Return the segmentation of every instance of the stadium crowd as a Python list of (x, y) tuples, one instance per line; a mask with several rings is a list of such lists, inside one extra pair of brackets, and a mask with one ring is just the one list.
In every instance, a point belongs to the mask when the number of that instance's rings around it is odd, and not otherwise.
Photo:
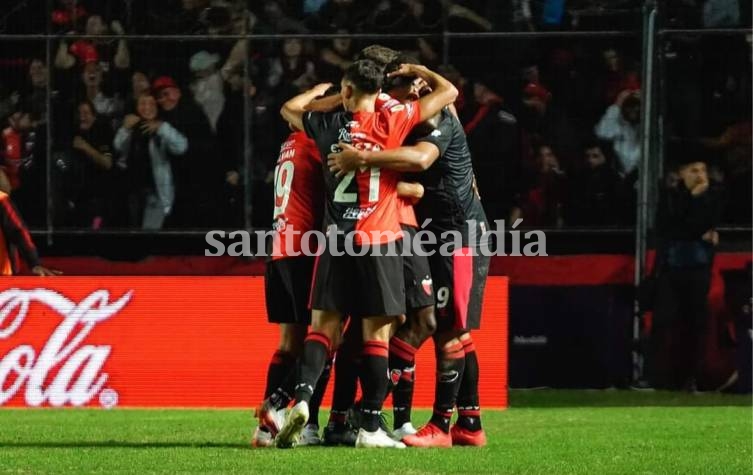
[[(54, 224), (64, 227), (161, 229), (241, 226), (245, 222), (244, 183), (249, 183), (253, 226), (268, 227), (272, 196), (272, 173), (279, 145), (288, 132), (276, 113), (287, 98), (319, 82), (336, 82), (367, 40), (349, 38), (350, 33), (422, 33), (426, 38), (396, 38), (384, 44), (410, 53), (451, 80), (461, 92), (456, 105), (471, 146), (478, 185), (489, 219), (523, 218), (523, 226), (555, 227), (631, 225), (634, 219), (636, 170), (640, 154), (641, 90), (638, 39), (627, 36), (597, 42), (586, 40), (453, 39), (446, 52), (439, 34), (443, 31), (522, 31), (568, 29), (639, 29), (639, 1), (440, 1), (268, 0), (260, 2), (202, 0), (105, 2), (58, 0), (51, 17), (10, 21), (35, 4), (31, 1), (5, 15), (5, 28), (12, 33), (52, 32), (61, 35), (46, 65), (44, 44), (25, 41), (5, 49), (0, 61), (0, 118), (3, 130), (2, 158), (14, 189), (13, 198), (32, 228), (46, 225), (51, 204)], [(742, 38), (705, 39), (676, 37), (663, 50), (667, 65), (666, 128), (670, 143), (693, 141), (707, 153), (713, 181), (726, 191), (725, 223), (750, 224), (751, 187), (750, 42)], [(674, 27), (735, 27), (746, 20), (746, 1), (668, 2), (665, 19)], [(329, 40), (249, 40), (215, 39), (211, 36), (212, 35), (337, 33), (347, 36)], [(96, 37), (100, 35), (196, 35), (183, 40)], [(51, 139), (50, 177), (48, 190), (47, 139)], [(720, 47), (730, 53), (724, 58), (715, 53)]]

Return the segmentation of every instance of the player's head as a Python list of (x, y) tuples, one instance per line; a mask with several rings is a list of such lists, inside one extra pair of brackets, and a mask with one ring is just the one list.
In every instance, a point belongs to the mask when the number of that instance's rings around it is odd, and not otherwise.
[(340, 92), (343, 102), (343, 106), (348, 110), (352, 110), (357, 101), (367, 96), (375, 96), (380, 92), (383, 81), (383, 74), (382, 70), (377, 64), (370, 60), (358, 60), (353, 63), (345, 70), (341, 85)]
[(424, 80), (416, 76), (404, 76), (386, 77), (389, 73), (399, 69), (401, 64), (420, 64), (420, 62), (411, 56), (400, 54), (384, 68), (385, 76), (383, 90), (395, 99), (401, 102), (407, 102), (417, 100), (426, 92), (430, 92), (430, 88)]
[(373, 44), (375, 45), (370, 45), (362, 49), (356, 56), (356, 61), (358, 60), (367, 59), (372, 61), (377, 64), (380, 68), (384, 68), (398, 57), (400, 53), (395, 50), (379, 44)]

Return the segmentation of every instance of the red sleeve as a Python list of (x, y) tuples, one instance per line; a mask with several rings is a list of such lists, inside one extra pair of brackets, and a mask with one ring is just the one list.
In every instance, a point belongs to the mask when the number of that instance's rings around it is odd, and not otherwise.
[(8, 196), (5, 195), (0, 197), (0, 211), (2, 214), (0, 221), (5, 238), (11, 244), (17, 247), (26, 264), (31, 268), (35, 266), (39, 265), (39, 260), (37, 250), (32, 240), (28, 230), (16, 211)]
[(400, 146), (411, 131), (421, 120), (420, 106), (416, 100), (405, 104), (399, 104), (392, 107), (385, 111), (388, 117), (390, 134), (390, 139), (394, 138), (395, 142), (389, 145), (392, 147), (396, 147)]

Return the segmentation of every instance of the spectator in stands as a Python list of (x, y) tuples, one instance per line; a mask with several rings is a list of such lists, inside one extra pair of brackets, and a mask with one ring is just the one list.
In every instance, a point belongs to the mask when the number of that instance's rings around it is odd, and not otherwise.
[(25, 88), (20, 91), (22, 98), (29, 106), (31, 111), (39, 117), (39, 123), (45, 123), (47, 119), (47, 104), (48, 94), (49, 72), (43, 60), (35, 58), (30, 61), (28, 72), (28, 81)]
[[(421, 0), (408, 0), (402, 1), (384, 0), (379, 2), (370, 13), (369, 26), (379, 32), (392, 33), (423, 33), (427, 34), (438, 33), (442, 30), (443, 10), (439, 2), (432, 0), (428, 2)], [(423, 64), (431, 65), (438, 62), (439, 58), (437, 44), (424, 38), (401, 41), (390, 46), (396, 49), (402, 50), (410, 56), (418, 57)]]
[[(119, 90), (123, 82), (123, 73), (131, 67), (131, 57), (129, 48), (125, 39), (112, 40), (106, 39), (98, 40), (79, 39), (69, 46), (67, 41), (64, 39), (60, 42), (54, 62), (55, 67), (61, 70), (70, 70), (77, 64), (84, 65), (91, 62), (98, 63), (100, 71), (108, 75), (105, 82), (108, 88), (115, 92)], [(98, 36), (110, 34), (123, 35), (125, 31), (119, 21), (115, 20), (108, 26), (100, 15), (92, 15), (86, 19), (86, 27), (85, 34), (93, 36)]]
[(271, 88), (276, 89), (281, 88), (280, 93), (282, 96), (286, 97), (313, 86), (317, 79), (314, 62), (308, 59), (304, 54), (304, 46), (302, 40), (295, 38), (289, 38), (282, 41), (281, 57), (272, 59), (270, 65), (269, 75), (267, 79), (267, 85)]
[[(274, 135), (264, 131), (254, 116), (257, 109), (257, 89), (253, 83), (239, 75), (232, 75), (228, 82), (228, 100), (217, 123), (218, 154), (224, 163), (225, 181), (220, 198), (219, 212), (222, 216), (220, 224), (228, 227), (244, 225), (243, 208), (243, 175), (245, 171), (245, 159), (253, 150), (254, 154), (251, 164), (254, 168), (254, 176), (261, 175), (264, 179), (267, 173), (266, 164), (262, 158), (271, 153), (265, 146), (265, 134), (267, 142), (274, 139)], [(253, 148), (249, 150), (246, 145), (246, 135)], [(270, 189), (265, 195), (268, 200), (273, 195)], [(256, 187), (252, 187), (253, 193), (259, 191)]]
[[(342, 77), (344, 71), (353, 61), (354, 55), (352, 38), (347, 37), (342, 37), (333, 39), (330, 46), (323, 47), (319, 52), (319, 59), (316, 67), (318, 79), (323, 82), (327, 82), (338, 83)], [(347, 30), (343, 29), (337, 31), (338, 34), (347, 34)]]
[(131, 91), (126, 95), (125, 108), (126, 113), (131, 113), (135, 112), (136, 103), (138, 98), (142, 95), (151, 91), (151, 84), (148, 76), (142, 71), (137, 70), (132, 73), (131, 78)]
[(704, 28), (733, 28), (739, 26), (740, 22), (740, 7), (739, 0), (706, 0), (703, 6), (702, 24)]
[(103, 74), (102, 67), (98, 62), (90, 61), (85, 63), (81, 76), (84, 90), (84, 97), (93, 104), (98, 115), (102, 116), (103, 119), (111, 121), (113, 125), (116, 125), (123, 112), (124, 106), (122, 101), (119, 97), (106, 95), (102, 88), (103, 82)]
[(190, 69), (194, 75), (194, 79), (190, 86), (190, 89), (196, 102), (202, 109), (208, 120), (213, 132), (216, 132), (217, 121), (225, 105), (224, 84), (223, 78), (217, 68), (217, 64), (220, 60), (219, 55), (202, 50), (191, 57), (190, 64)]
[(641, 107), (639, 91), (627, 90), (619, 94), (614, 104), (609, 107), (595, 128), (595, 135), (600, 139), (611, 143), (618, 160), (618, 169), (623, 176), (632, 176), (631, 180), (636, 177), (641, 154), (641, 140), (640, 121)]
[(694, 392), (703, 374), (708, 322), (708, 297), (715, 247), (719, 241), (719, 235), (716, 230), (721, 212), (721, 201), (719, 191), (711, 186), (704, 158), (687, 149), (678, 157), (674, 175), (661, 196), (656, 222), (658, 242), (655, 266), (657, 279), (651, 342), (652, 347), (650, 364), (654, 387), (676, 389), (683, 387)]
[(701, 142), (713, 150), (721, 153), (722, 159), (721, 163), (725, 178), (726, 200), (727, 204), (725, 208), (724, 219), (726, 223), (745, 224), (750, 224), (753, 211), (753, 191), (751, 185), (753, 181), (753, 126), (748, 112), (740, 111), (737, 120), (724, 131), (719, 137), (705, 139)]
[(378, 10), (384, 2), (373, 2), (377, 5), (370, 5), (354, 0), (325, 0), (324, 5), (319, 8), (316, 14), (307, 23), (314, 29), (320, 31), (334, 31), (345, 29), (359, 31), (363, 26), (371, 12), (372, 7)]
[(510, 224), (519, 219), (523, 219), (522, 226), (529, 227), (541, 226), (546, 227), (561, 227), (563, 223), (563, 207), (566, 182), (566, 176), (560, 168), (558, 159), (550, 145), (541, 143), (534, 148), (534, 158), (535, 168), (529, 173), (529, 177), (523, 180), (523, 186), (515, 196), (510, 218)]
[(46, 220), (46, 189), (44, 180), (45, 174), (46, 152), (44, 145), (43, 137), (38, 133), (37, 124), (41, 117), (32, 112), (29, 104), (23, 101), (16, 104), (16, 110), (8, 117), (6, 125), (2, 132), (2, 162), (1, 166), (8, 178), (11, 187), (13, 200), (27, 219), (29, 223), (35, 226), (42, 225)]
[(213, 221), (217, 214), (215, 203), (218, 188), (224, 183), (223, 159), (217, 156), (211, 128), (206, 116), (191, 97), (183, 94), (175, 80), (167, 75), (154, 80), (153, 89), (161, 111), (160, 117), (180, 132), (188, 141), (188, 149), (183, 158), (174, 164), (174, 175), (176, 186), (175, 204), (169, 224), (181, 227), (196, 227), (206, 225)]
[(255, 27), (257, 33), (282, 33), (286, 32), (291, 33), (303, 34), (308, 32), (308, 28), (300, 21), (292, 17), (285, 8), (284, 3), (280, 0), (263, 0), (262, 7), (257, 13), (259, 20)]
[(585, 144), (583, 162), (576, 171), (572, 178), (565, 208), (566, 216), (565, 220), (568, 225), (577, 226), (609, 226), (618, 224), (621, 214), (619, 210), (619, 201), (622, 184), (618, 173), (614, 168), (614, 164), (607, 158), (609, 154), (609, 145), (596, 141)]
[(69, 224), (98, 230), (110, 218), (109, 206), (116, 197), (112, 195), (112, 178), (113, 158), (112, 154), (113, 132), (108, 122), (99, 120), (94, 106), (90, 101), (85, 100), (78, 103), (78, 130), (72, 141), (71, 159), (66, 172), (66, 193), (69, 206), (70, 218), (65, 221)]
[(137, 99), (137, 113), (126, 116), (114, 139), (114, 149), (119, 152), (126, 171), (126, 180), (130, 188), (128, 198), (129, 224), (150, 230), (157, 230), (162, 228), (166, 218), (172, 211), (175, 198), (175, 185), (171, 162), (186, 153), (188, 146), (188, 139), (169, 123), (159, 118), (156, 100), (151, 94), (144, 94)]
[(502, 89), (493, 76), (475, 80), (473, 86), (473, 100), (464, 126), (472, 156), (479, 192), (482, 197), (485, 211), (490, 220), (499, 219), (509, 216), (510, 189), (509, 182), (515, 177), (519, 176), (519, 131), (516, 117), (505, 108), (503, 98), (495, 92)]
[(623, 91), (640, 89), (640, 80), (637, 71), (629, 67), (625, 64), (626, 60), (620, 52), (615, 47), (608, 47), (602, 51), (602, 59), (603, 69), (598, 80), (598, 86), (594, 91), (599, 93), (600, 97), (594, 98), (595, 105), (601, 110), (616, 102), (617, 98)]

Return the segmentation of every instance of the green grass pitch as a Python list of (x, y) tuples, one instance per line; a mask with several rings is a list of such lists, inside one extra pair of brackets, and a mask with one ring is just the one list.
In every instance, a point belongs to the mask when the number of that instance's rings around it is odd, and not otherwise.
[[(483, 419), (490, 443), (484, 448), (381, 450), (360, 450), (340, 448), (250, 449), (247, 444), (253, 425), (250, 411), (222, 410), (104, 410), (0, 409), (0, 474), (158, 473), (162, 474), (191, 473), (390, 474), (412, 475), (435, 473), (470, 474), (489, 473), (572, 474), (753, 474), (751, 397), (709, 394), (643, 393), (620, 391), (511, 391), (511, 408), (506, 411), (484, 411)], [(413, 422), (423, 422), (429, 413), (417, 410)]]

